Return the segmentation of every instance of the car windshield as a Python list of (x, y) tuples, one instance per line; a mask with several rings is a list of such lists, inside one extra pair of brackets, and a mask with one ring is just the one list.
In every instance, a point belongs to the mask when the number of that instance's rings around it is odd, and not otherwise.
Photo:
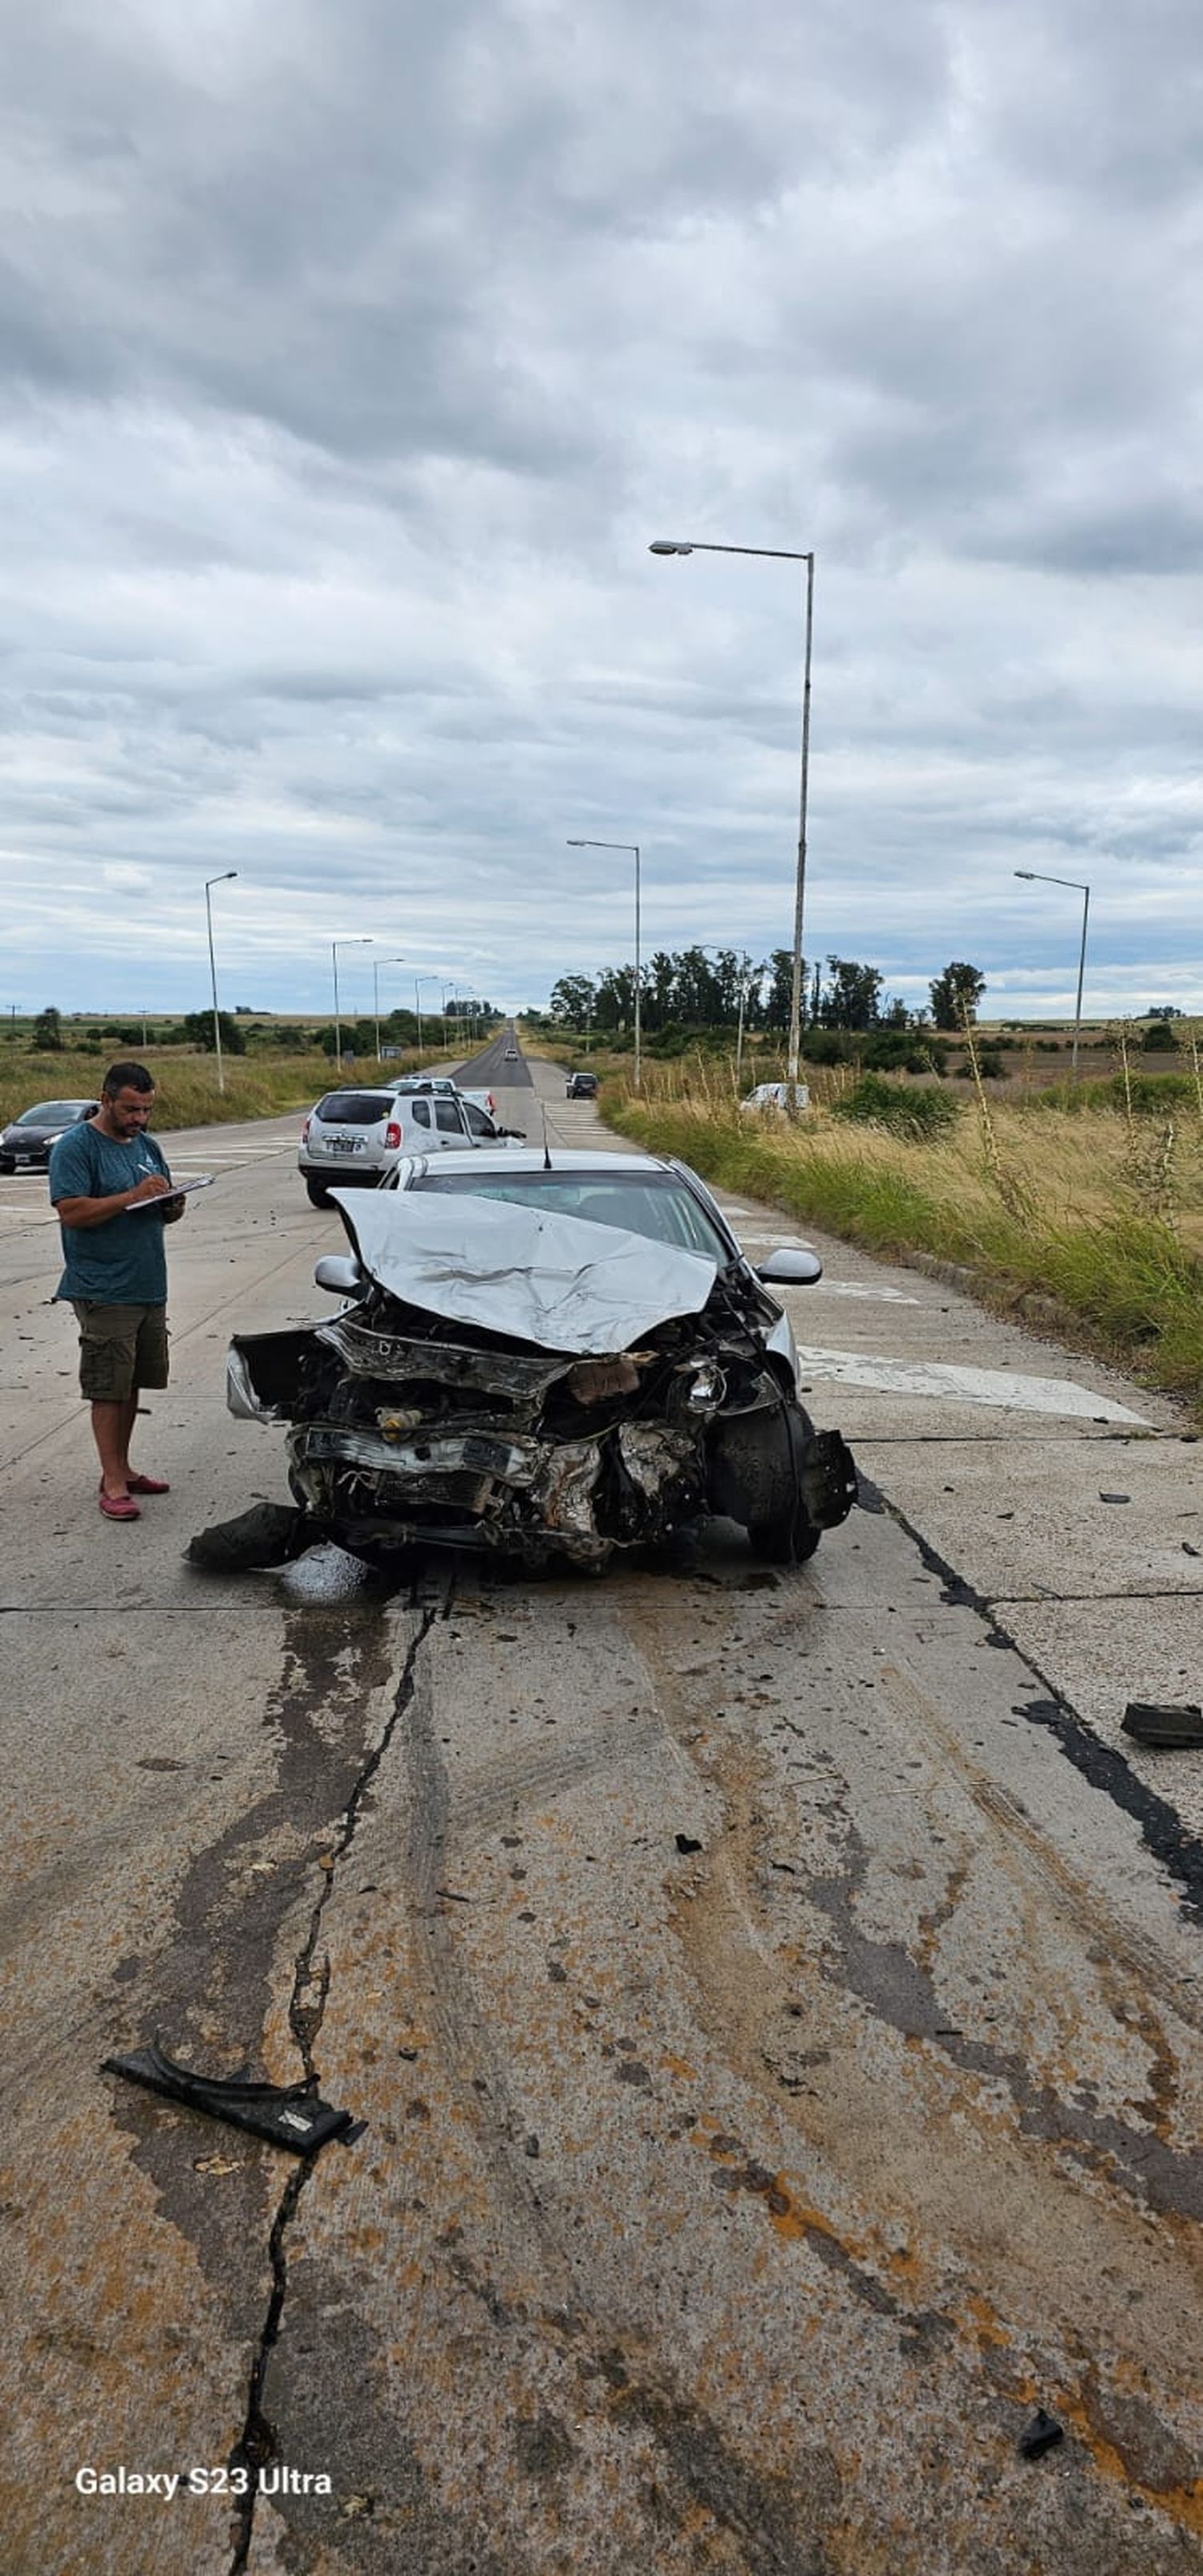
[(478, 1177), (464, 1170), (426, 1174), (413, 1186), (425, 1190), (465, 1194), (553, 1210), (557, 1213), (625, 1229), (666, 1244), (704, 1254), (724, 1268), (731, 1259), (731, 1249), (684, 1184), (668, 1173), (540, 1171)]
[(19, 1126), (34, 1126), (45, 1129), (52, 1128), (66, 1128), (80, 1119), (87, 1108), (87, 1103), (58, 1101), (40, 1104), (27, 1110), (15, 1123)]
[(388, 1119), (393, 1106), (394, 1094), (389, 1093), (348, 1091), (330, 1093), (320, 1101), (315, 1114), (322, 1123), (346, 1126), (369, 1126)]

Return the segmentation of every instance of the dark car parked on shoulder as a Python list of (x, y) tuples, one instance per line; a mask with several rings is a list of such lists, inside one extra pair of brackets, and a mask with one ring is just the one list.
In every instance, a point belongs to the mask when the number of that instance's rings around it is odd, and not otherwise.
[(45, 1101), (30, 1108), (5, 1128), (0, 1138), (0, 1173), (11, 1174), (19, 1170), (47, 1168), (52, 1147), (60, 1135), (76, 1124), (95, 1115), (100, 1105), (97, 1099)]
[(594, 1098), (598, 1090), (598, 1077), (594, 1073), (587, 1071), (573, 1071), (568, 1078), (566, 1088), (566, 1098)]

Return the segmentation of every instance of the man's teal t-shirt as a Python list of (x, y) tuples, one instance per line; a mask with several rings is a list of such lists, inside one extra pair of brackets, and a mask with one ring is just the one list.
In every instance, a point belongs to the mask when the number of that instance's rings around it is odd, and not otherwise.
[[(99, 1225), (83, 1228), (60, 1227), (65, 1266), (55, 1297), (115, 1304), (148, 1305), (166, 1302), (167, 1282), (162, 1213), (151, 1204), (119, 1213)], [(156, 1140), (144, 1131), (124, 1143), (107, 1138), (88, 1120), (68, 1130), (51, 1149), (48, 1190), (53, 1204), (72, 1197), (101, 1197), (129, 1190), (150, 1173), (172, 1176)]]

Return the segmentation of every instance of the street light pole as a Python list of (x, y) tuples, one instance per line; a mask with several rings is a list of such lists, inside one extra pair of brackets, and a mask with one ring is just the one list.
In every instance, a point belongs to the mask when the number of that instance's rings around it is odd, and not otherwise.
[(642, 1088), (641, 1003), (641, 854), (639, 845), (570, 837), (565, 844), (572, 847), (591, 847), (625, 851), (633, 855), (634, 861), (634, 1065), (633, 1084), (637, 1092)]
[(351, 944), (374, 944), (369, 935), (357, 935), (345, 939), (331, 941), (333, 973), (333, 989), (336, 1044), (335, 1055), (336, 1070), (341, 1074), (342, 1066), (341, 1028), (337, 959), (339, 946)]
[(1071, 1064), (1071, 1078), (1076, 1080), (1078, 1075), (1084, 975), (1087, 939), (1090, 893), (1089, 885), (1081, 881), (1067, 880), (1040, 872), (1017, 869), (1013, 872), (1017, 877), (1030, 881), (1049, 882), (1081, 891), (1084, 897), (1078, 971), (1074, 1031)]
[(687, 556), (698, 550), (804, 563), (806, 567), (805, 618), (799, 816), (796, 868), (791, 999), (787, 1070), (790, 1112), (796, 1115), (800, 1048), (802, 980), (802, 951), (807, 842), (808, 792), (815, 552), (733, 546), (702, 541), (653, 541), (648, 550), (659, 556)]
[(422, 1034), (422, 1024), (420, 1004), (420, 987), (422, 982), (431, 981), (438, 983), (441, 978), (436, 974), (415, 975), (415, 1008), (417, 1023), (417, 1044), (420, 1055), (423, 1047)]
[(376, 1060), (378, 1064), (382, 1061), (378, 981), (380, 966), (392, 963), (406, 962), (402, 955), (382, 960), (373, 960), (374, 1013), (376, 1049)]
[(236, 879), (238, 872), (233, 870), (224, 872), (205, 882), (205, 894), (209, 956), (210, 960), (212, 1005), (218, 1086), (219, 1094), (224, 1094), (224, 1078), (213, 937), (211, 901), (211, 887), (218, 883)]

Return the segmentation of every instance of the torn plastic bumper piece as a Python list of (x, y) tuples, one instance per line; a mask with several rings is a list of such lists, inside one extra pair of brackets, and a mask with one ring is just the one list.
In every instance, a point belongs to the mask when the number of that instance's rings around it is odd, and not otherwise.
[(350, 2143), (367, 2124), (323, 2101), (306, 2081), (284, 2087), (265, 2082), (210, 2077), (177, 2063), (156, 2043), (144, 2049), (104, 2059), (103, 2068), (176, 2101), (302, 2155), (310, 2155), (338, 2136)]
[(1018, 2437), (1018, 2450), (1024, 2459), (1038, 2459), (1064, 2441), (1064, 2428), (1045, 2408), (1039, 2407)]
[(319, 1539), (321, 1532), (297, 1506), (259, 1503), (226, 1522), (213, 1525), (191, 1537), (186, 1553), (190, 1562), (208, 1571), (223, 1572), (272, 1567), (294, 1561)]
[(1122, 1722), (1122, 1731), (1141, 1744), (1164, 1749), (1185, 1749), (1203, 1746), (1203, 1708), (1197, 1703), (1157, 1703), (1133, 1700), (1127, 1703)]

